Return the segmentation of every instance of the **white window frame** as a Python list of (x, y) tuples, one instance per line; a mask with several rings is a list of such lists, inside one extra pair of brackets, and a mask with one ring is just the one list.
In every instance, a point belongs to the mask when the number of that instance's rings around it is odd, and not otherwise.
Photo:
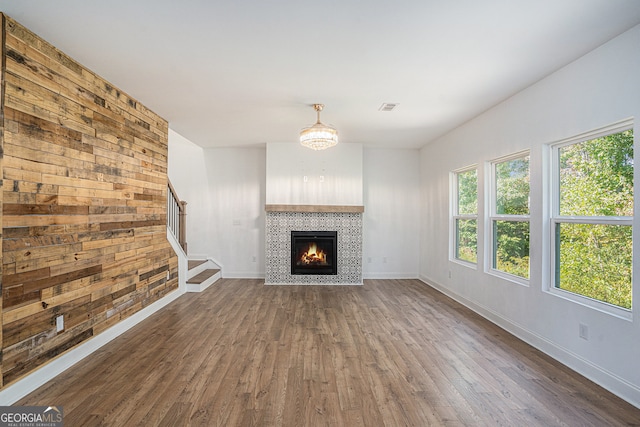
[[(529, 279), (516, 275), (494, 268), (495, 261), (495, 240), (494, 225), (495, 221), (500, 221), (527, 222), (531, 230), (531, 221), (530, 210), (528, 215), (497, 214), (497, 192), (496, 165), (509, 161), (525, 157), (529, 157), (529, 178), (531, 183), (531, 159), (530, 150), (525, 150), (514, 153), (490, 161), (488, 169), (489, 175), (487, 180), (490, 186), (489, 194), (488, 213), (485, 224), (487, 248), (485, 271), (490, 274), (524, 286), (529, 286), (531, 274), (531, 257), (529, 258), (530, 262), (529, 269)], [(531, 188), (529, 194), (529, 202), (531, 198)]]
[[(480, 248), (478, 236), (479, 232), (478, 214), (479, 206), (479, 180), (476, 186), (476, 214), (459, 214), (459, 188), (458, 175), (475, 170), (477, 181), (479, 178), (478, 164), (475, 164), (450, 172), (451, 203), (450, 210), (451, 210), (450, 221), (450, 249), (449, 257), (450, 261), (464, 265), (468, 267), (477, 268)], [(456, 255), (458, 244), (457, 233), (457, 229), (456, 225), (458, 220), (476, 220), (476, 263), (458, 258)]]
[[(603, 216), (560, 216), (560, 184), (559, 180), (560, 174), (559, 150), (564, 147), (632, 129), (633, 129), (633, 120), (629, 119), (549, 144), (550, 177), (549, 182), (550, 187), (548, 193), (551, 199), (549, 203), (548, 226), (549, 270), (547, 283), (543, 290), (553, 295), (608, 314), (627, 320), (632, 320), (633, 309), (628, 309), (556, 287), (556, 268), (557, 252), (556, 229), (557, 224), (569, 223), (601, 225), (618, 225), (633, 226), (633, 217)], [(632, 276), (632, 289), (635, 288), (635, 276)], [(634, 189), (634, 207), (635, 203), (635, 187)], [(634, 147), (635, 149), (635, 132), (634, 134)], [(633, 176), (637, 176), (635, 169)], [(636, 235), (634, 230), (631, 235)], [(634, 159), (636, 150), (634, 149)]]

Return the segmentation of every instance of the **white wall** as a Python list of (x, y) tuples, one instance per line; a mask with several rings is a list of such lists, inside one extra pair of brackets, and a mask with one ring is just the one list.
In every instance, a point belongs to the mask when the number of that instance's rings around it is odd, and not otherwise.
[(419, 233), (420, 219), (420, 177), (419, 170), (420, 158), (418, 150), (368, 149), (364, 149), (364, 198), (365, 210), (363, 220), (363, 278), (418, 278)]
[(223, 277), (238, 277), (247, 278), (264, 277), (264, 251), (266, 152), (264, 148), (220, 148), (220, 149), (204, 149), (204, 159), (207, 166), (207, 176), (211, 206), (207, 212), (210, 234), (198, 236), (202, 241), (200, 246), (206, 248), (206, 253), (221, 264)]
[[(544, 217), (547, 202), (544, 145), (631, 117), (636, 117), (635, 132), (637, 142), (640, 111), (640, 25), (425, 147), (421, 153), (422, 204), (420, 274), (422, 279), (440, 289), (636, 405), (640, 407), (640, 325), (637, 302), (633, 320), (622, 319), (545, 292), (549, 275), (549, 260), (546, 256), (546, 225)], [(531, 149), (531, 278), (529, 286), (522, 286), (483, 272), (484, 253), (480, 250), (477, 270), (449, 261), (449, 171), (474, 164), (479, 164), (480, 213), (484, 212), (484, 168), (487, 161), (524, 149)], [(590, 340), (579, 339), (579, 323), (588, 324)], [(640, 283), (635, 279), (633, 301), (640, 301)], [(485, 231), (480, 227), (478, 244), (481, 248), (485, 241)], [(635, 239), (634, 253), (640, 253), (640, 239)], [(638, 265), (634, 265), (634, 278), (640, 273)], [(640, 223), (637, 218), (633, 223), (636, 232)], [(636, 154), (640, 146), (636, 141)]]
[[(169, 145), (169, 176), (180, 197), (187, 201), (188, 223), (187, 237), (190, 257), (211, 257), (222, 266), (224, 277), (265, 277), (264, 239), (267, 154), (265, 148), (239, 148), (203, 149), (170, 130)], [(352, 153), (350, 163), (360, 176), (350, 181), (360, 191), (349, 191), (350, 198), (332, 198), (328, 204), (341, 204), (366, 205), (363, 220), (363, 273), (365, 278), (418, 278), (419, 216), (419, 153), (415, 150), (364, 149), (361, 145), (355, 144), (334, 154)], [(316, 173), (322, 170), (327, 161), (311, 162), (317, 153), (301, 147), (306, 158), (304, 170)], [(284, 199), (274, 199), (273, 203), (285, 203)], [(316, 204), (318, 200), (309, 199), (309, 204)], [(294, 144), (283, 144), (290, 150)], [(328, 170), (335, 172), (338, 168), (334, 166)]]
[(362, 144), (340, 144), (329, 149), (316, 151), (304, 147), (297, 143), (267, 143), (267, 172), (266, 199), (268, 204), (339, 205), (359, 206), (363, 204), (363, 184), (362, 177), (363, 163)]
[(170, 129), (168, 144), (168, 176), (179, 198), (187, 202), (187, 242), (189, 255), (200, 254), (207, 254), (207, 249), (203, 240), (197, 237), (210, 234), (208, 212), (210, 208), (209, 189), (207, 177), (207, 165), (205, 161), (203, 149)]
[(265, 148), (217, 149), (203, 149), (170, 129), (169, 136), (169, 177), (179, 197), (187, 202), (187, 230), (188, 256), (192, 258), (210, 258), (220, 264), (224, 277), (238, 277), (251, 278), (264, 276), (264, 225), (265, 185)]

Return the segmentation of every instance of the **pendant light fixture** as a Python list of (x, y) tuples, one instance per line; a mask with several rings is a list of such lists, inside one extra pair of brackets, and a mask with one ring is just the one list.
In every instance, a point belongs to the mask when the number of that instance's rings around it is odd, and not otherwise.
[(317, 113), (317, 121), (314, 125), (304, 128), (300, 133), (300, 143), (304, 146), (316, 150), (322, 150), (334, 146), (338, 143), (338, 133), (336, 129), (320, 122), (320, 113), (325, 105), (321, 104), (314, 104), (313, 107)]

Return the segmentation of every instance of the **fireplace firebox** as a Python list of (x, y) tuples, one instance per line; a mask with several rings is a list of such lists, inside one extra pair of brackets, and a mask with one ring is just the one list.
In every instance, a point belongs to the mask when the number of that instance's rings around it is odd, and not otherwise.
[(291, 275), (337, 275), (337, 231), (291, 231)]

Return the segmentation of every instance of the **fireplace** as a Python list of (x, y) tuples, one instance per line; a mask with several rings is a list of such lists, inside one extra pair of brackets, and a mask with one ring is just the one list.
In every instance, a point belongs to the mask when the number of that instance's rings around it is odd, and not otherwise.
[[(363, 207), (323, 206), (295, 205), (266, 205), (265, 232), (265, 285), (362, 285), (362, 235)], [(336, 250), (334, 250), (336, 274), (298, 274), (292, 274), (292, 231), (304, 231), (316, 230), (311, 235), (318, 235), (317, 231), (336, 231)]]
[(291, 275), (337, 275), (337, 231), (291, 231)]

